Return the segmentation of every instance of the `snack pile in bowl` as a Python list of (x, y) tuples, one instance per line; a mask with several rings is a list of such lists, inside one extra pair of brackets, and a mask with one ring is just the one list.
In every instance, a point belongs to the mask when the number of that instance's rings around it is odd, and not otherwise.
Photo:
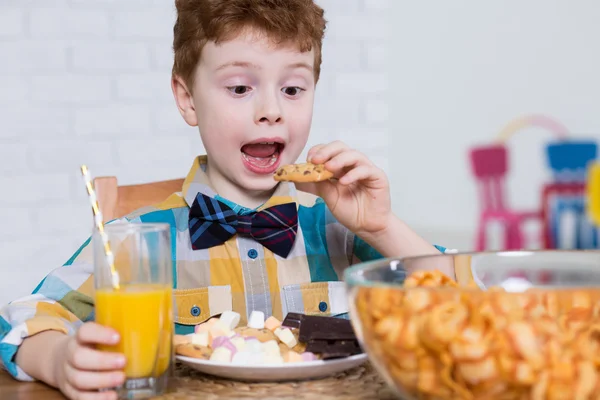
[(332, 359), (351, 356), (362, 352), (349, 320), (322, 316), (312, 316), (290, 312), (282, 322), (272, 316), (266, 319), (261, 311), (255, 311), (250, 315), (247, 326), (239, 326), (240, 316), (237, 312), (226, 311), (218, 318), (213, 318), (195, 327), (195, 333), (188, 335), (175, 335), (175, 350), (178, 355), (222, 363), (229, 363), (237, 365), (268, 365)]
[(532, 288), (524, 292), (512, 293), (496, 287), (485, 290), (461, 286), (439, 271), (418, 271), (408, 276), (402, 287), (357, 287), (354, 301), (361, 331), (361, 340), (391, 385), (405, 395), (420, 399), (558, 399), (582, 400), (600, 399), (600, 290), (592, 288), (546, 290), (542, 288)]

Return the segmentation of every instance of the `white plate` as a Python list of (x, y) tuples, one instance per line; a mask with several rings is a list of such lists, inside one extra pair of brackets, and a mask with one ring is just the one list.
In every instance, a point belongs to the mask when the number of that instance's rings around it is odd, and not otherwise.
[(359, 366), (367, 361), (367, 355), (364, 353), (340, 359), (322, 360), (304, 362), (254, 366), (236, 365), (211, 361), (176, 355), (177, 359), (188, 366), (201, 372), (219, 377), (237, 380), (250, 381), (272, 382), (296, 380), (305, 380), (321, 378), (335, 374)]

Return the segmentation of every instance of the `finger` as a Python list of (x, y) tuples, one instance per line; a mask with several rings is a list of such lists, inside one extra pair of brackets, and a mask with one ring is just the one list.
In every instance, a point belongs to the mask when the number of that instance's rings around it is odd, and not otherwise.
[(379, 181), (384, 182), (384, 176), (381, 171), (377, 168), (373, 166), (367, 165), (361, 165), (349, 171), (343, 176), (339, 179), (339, 183), (343, 185), (349, 185), (361, 181), (372, 181), (376, 182)]
[(64, 395), (69, 399), (77, 399), (79, 398), (78, 391), (75, 390), (70, 384), (66, 383), (63, 384), (65, 385), (61, 385), (61, 390)]
[(109, 389), (122, 385), (125, 379), (124, 372), (120, 371), (100, 372), (85, 371), (76, 369), (67, 364), (65, 371), (68, 383), (77, 390), (86, 390)]
[(341, 196), (340, 188), (337, 182), (327, 181), (322, 181), (318, 187), (318, 194), (326, 203), (329, 209), (333, 212), (336, 210)]
[(323, 186), (332, 183), (328, 181), (322, 181), (320, 182), (311, 182), (295, 183), (296, 189), (300, 191), (312, 194), (319, 197), (322, 197), (323, 191)]
[(80, 344), (100, 344), (113, 345), (118, 343), (120, 339), (118, 333), (114, 330), (110, 328), (94, 323), (86, 323), (79, 329), (76, 336), (77, 340)]
[(78, 346), (72, 351), (71, 351), (67, 358), (70, 365), (77, 369), (84, 370), (90, 370), (105, 371), (121, 369), (125, 366), (126, 361), (123, 354), (96, 350), (92, 348), (83, 346)]
[(372, 165), (368, 158), (362, 153), (358, 151), (354, 150), (348, 150), (340, 153), (325, 163), (325, 168), (335, 174), (342, 171), (344, 169), (348, 169), (351, 167), (362, 165)]
[(117, 393), (114, 391), (107, 391), (99, 392), (95, 391), (83, 392), (78, 390), (68, 383), (66, 383), (64, 387), (60, 389), (65, 394), (67, 398), (77, 400), (117, 400)]
[(319, 144), (314, 146), (308, 151), (306, 159), (307, 162), (312, 162), (311, 160), (314, 155), (315, 154), (326, 145), (324, 144)]
[(340, 141), (335, 141), (324, 146), (317, 151), (311, 158), (311, 162), (315, 164), (319, 164), (324, 163), (334, 157), (340, 153), (349, 149), (349, 147), (344, 143)]
[(295, 183), (295, 185), (296, 189), (303, 192), (310, 193), (314, 195), (318, 195), (318, 189), (316, 184), (312, 182), (304, 182), (302, 183)]

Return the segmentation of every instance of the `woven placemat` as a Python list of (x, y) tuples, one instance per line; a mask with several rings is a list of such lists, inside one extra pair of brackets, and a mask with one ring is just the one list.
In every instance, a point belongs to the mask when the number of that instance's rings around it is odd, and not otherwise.
[(169, 392), (158, 398), (162, 400), (221, 399), (263, 399), (267, 400), (284, 399), (353, 400), (379, 399), (384, 400), (396, 399), (370, 363), (321, 380), (275, 383), (251, 383), (228, 380), (209, 376), (178, 363), (175, 370), (175, 377)]

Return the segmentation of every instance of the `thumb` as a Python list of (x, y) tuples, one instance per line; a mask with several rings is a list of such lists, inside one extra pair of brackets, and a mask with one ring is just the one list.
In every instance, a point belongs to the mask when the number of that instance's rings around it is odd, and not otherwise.
[(317, 183), (309, 182), (306, 182), (302, 183), (295, 183), (295, 186), (297, 190), (313, 194), (318, 196), (318, 188), (316, 184)]

